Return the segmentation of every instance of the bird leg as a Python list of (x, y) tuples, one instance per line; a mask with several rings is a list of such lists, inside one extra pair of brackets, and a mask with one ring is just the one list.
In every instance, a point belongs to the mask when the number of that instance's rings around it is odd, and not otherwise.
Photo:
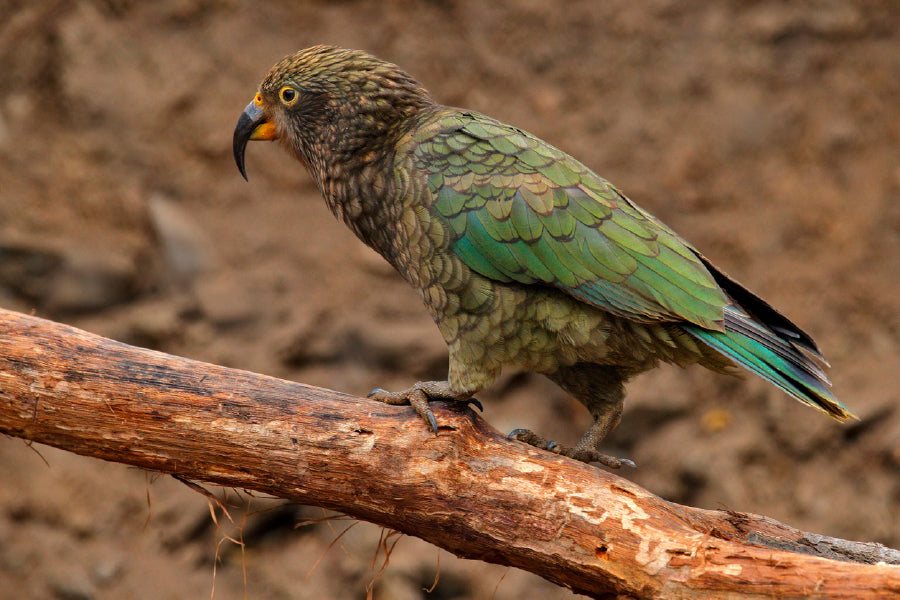
[(438, 434), (438, 425), (435, 417), (428, 403), (435, 400), (443, 400), (460, 402), (476, 406), (479, 410), (483, 410), (480, 402), (467, 393), (462, 394), (451, 392), (448, 381), (430, 381), (426, 382), (418, 382), (408, 389), (400, 392), (391, 392), (378, 388), (371, 391), (367, 397), (390, 405), (411, 405), (421, 418), (426, 422), (436, 435)]
[(612, 468), (619, 468), (624, 465), (635, 467), (634, 461), (615, 457), (600, 452), (599, 448), (603, 440), (619, 423), (624, 405), (624, 386), (625, 374), (618, 368), (585, 363), (578, 363), (569, 367), (562, 367), (548, 377), (574, 396), (588, 408), (594, 418), (593, 424), (574, 447), (567, 447), (546, 439), (527, 429), (517, 429), (510, 433), (509, 437), (548, 451), (588, 463), (598, 462)]
[(582, 462), (598, 462), (612, 468), (619, 468), (624, 465), (635, 467), (635, 463), (628, 459), (614, 457), (600, 452), (599, 447), (608, 434), (617, 426), (620, 421), (625, 401), (621, 398), (616, 404), (606, 406), (607, 411), (593, 414), (595, 421), (573, 448), (558, 452)]

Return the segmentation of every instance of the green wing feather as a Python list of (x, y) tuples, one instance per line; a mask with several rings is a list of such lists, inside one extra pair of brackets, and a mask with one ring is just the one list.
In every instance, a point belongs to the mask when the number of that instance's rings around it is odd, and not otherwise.
[(571, 157), (531, 135), (478, 114), (454, 112), (445, 116), (414, 149), (418, 167), (428, 174), (434, 212), (446, 219), (453, 233), (453, 249), (471, 269), (498, 281), (553, 285), (583, 301), (610, 312), (639, 321), (684, 320), (708, 329), (721, 330), (726, 296), (694, 252), (674, 232), (630, 202), (611, 185)]
[(810, 337), (765, 302), (723, 274), (669, 228), (631, 202), (607, 182), (569, 156), (529, 134), (479, 114), (449, 110), (419, 129), (413, 140), (416, 165), (427, 177), (433, 203), (428, 209), (444, 218), (452, 231), (452, 250), (473, 270), (496, 281), (552, 285), (593, 306), (639, 322), (679, 321), (686, 332), (802, 401), (841, 420), (853, 416), (829, 390), (829, 381), (811, 356), (822, 359)]

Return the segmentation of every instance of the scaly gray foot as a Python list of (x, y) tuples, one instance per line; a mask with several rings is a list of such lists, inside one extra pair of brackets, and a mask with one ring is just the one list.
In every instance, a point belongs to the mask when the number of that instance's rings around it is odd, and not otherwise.
[(430, 401), (438, 400), (453, 401), (475, 406), (482, 412), (483, 408), (479, 401), (468, 394), (460, 395), (452, 393), (447, 381), (431, 381), (427, 382), (418, 382), (408, 389), (400, 392), (389, 392), (379, 388), (373, 389), (367, 397), (391, 405), (411, 405), (419, 415), (429, 426), (436, 435), (438, 434), (438, 425), (435, 417), (429, 405)]
[(508, 437), (548, 451), (586, 463), (597, 462), (614, 469), (624, 466), (636, 467), (635, 463), (628, 459), (614, 457), (600, 452), (594, 448), (583, 447), (581, 442), (574, 447), (570, 448), (557, 443), (551, 440), (547, 440), (530, 430), (521, 428), (511, 431)]

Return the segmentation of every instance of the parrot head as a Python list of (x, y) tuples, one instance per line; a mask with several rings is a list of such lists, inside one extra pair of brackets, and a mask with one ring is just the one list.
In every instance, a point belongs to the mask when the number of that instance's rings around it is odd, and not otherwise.
[(427, 92), (411, 77), (393, 64), (376, 58), (362, 51), (348, 50), (330, 46), (316, 46), (287, 56), (277, 63), (267, 74), (254, 97), (241, 114), (234, 132), (233, 143), (234, 158), (242, 175), (247, 179), (244, 160), (246, 146), (249, 140), (279, 140), (287, 150), (314, 172), (326, 164), (337, 164), (362, 152), (374, 150), (371, 146), (388, 138), (391, 131), (419, 108), (432, 102)]

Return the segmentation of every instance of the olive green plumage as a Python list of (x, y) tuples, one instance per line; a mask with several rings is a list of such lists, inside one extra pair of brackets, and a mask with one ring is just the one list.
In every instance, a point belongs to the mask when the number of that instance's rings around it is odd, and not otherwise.
[(432, 209), (449, 221), (453, 236), (453, 249), (467, 265), (495, 281), (553, 285), (586, 302), (620, 316), (644, 322), (683, 319), (711, 329), (720, 329), (727, 298), (697, 257), (676, 234), (631, 203), (612, 186), (572, 158), (532, 136), (478, 114), (453, 111), (436, 119), (438, 135), (419, 132), (413, 152), (415, 166), (428, 176), (429, 190), (434, 200)]
[(278, 139), (310, 170), (332, 211), (366, 243), (378, 251), (412, 284), (436, 321), (451, 352), (448, 382), (423, 382), (402, 393), (374, 392), (374, 398), (393, 403), (411, 402), (423, 416), (434, 422), (427, 401), (438, 396), (465, 400), (494, 380), (504, 365), (542, 372), (581, 400), (595, 417), (595, 424), (574, 448), (564, 448), (527, 431), (516, 432), (519, 439), (586, 461), (597, 460), (615, 467), (622, 463), (597, 451), (601, 439), (619, 422), (625, 380), (664, 361), (683, 365), (698, 363), (721, 372), (738, 362), (802, 401), (839, 419), (852, 416), (829, 391), (827, 380), (817, 361), (823, 360), (811, 338), (773, 308), (722, 273), (680, 237), (578, 161), (526, 132), (479, 114), (438, 105), (418, 83), (395, 66), (361, 52), (320, 46), (291, 55), (272, 68), (235, 130), (235, 157), (243, 174), (243, 150), (248, 139)]

